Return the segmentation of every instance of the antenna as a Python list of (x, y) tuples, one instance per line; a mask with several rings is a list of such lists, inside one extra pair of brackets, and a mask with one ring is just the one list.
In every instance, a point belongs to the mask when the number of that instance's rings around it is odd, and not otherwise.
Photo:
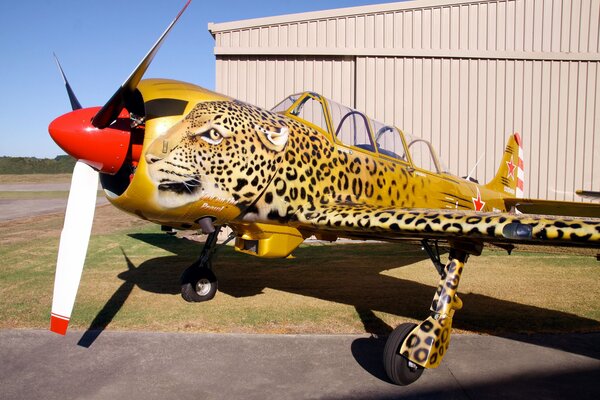
[(482, 153), (475, 165), (470, 171), (468, 175), (465, 179), (468, 181), (471, 181), (471, 176), (475, 171), (478, 165), (481, 161), (485, 154), (485, 153), (486, 152)]

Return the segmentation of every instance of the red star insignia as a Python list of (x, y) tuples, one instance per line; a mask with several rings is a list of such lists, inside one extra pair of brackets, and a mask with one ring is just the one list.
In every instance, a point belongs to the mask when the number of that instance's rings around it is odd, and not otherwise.
[(482, 211), (486, 203), (483, 201), (482, 201), (480, 192), (478, 188), (477, 189), (477, 198), (472, 198), (473, 203), (474, 205), (475, 211)]
[(508, 168), (508, 172), (507, 176), (513, 178), (514, 180), (514, 173), (516, 166), (512, 161), (513, 160), (510, 160), (506, 162)]

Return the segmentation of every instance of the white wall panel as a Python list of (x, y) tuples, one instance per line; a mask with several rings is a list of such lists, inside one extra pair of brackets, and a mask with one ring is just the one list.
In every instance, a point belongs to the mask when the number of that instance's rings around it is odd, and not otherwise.
[(217, 61), (216, 90), (265, 107), (271, 107), (293, 91), (314, 90), (388, 123), (393, 123), (406, 132), (431, 140), (452, 172), (466, 176), (483, 153), (484, 158), (474, 174), (480, 181), (489, 180), (495, 173), (508, 135), (516, 131), (522, 134), (525, 150), (526, 196), (576, 201), (575, 189), (600, 190), (600, 0), (419, 0), (209, 25), (214, 36)]
[[(385, 122), (394, 124), (409, 133), (431, 140), (450, 170), (461, 175), (467, 175), (483, 153), (486, 161), (479, 166), (475, 175), (482, 181), (488, 181), (496, 172), (508, 135), (517, 131), (523, 136), (525, 148), (526, 177), (530, 196), (560, 199), (574, 199), (573, 191), (582, 188), (598, 188), (600, 168), (596, 142), (600, 141), (594, 109), (599, 88), (597, 63), (585, 62), (553, 61), (447, 59), (383, 58), (368, 57), (357, 59), (357, 107)], [(379, 106), (381, 99), (385, 99), (383, 106)], [(387, 71), (394, 71), (393, 77)]]
[(217, 64), (217, 91), (245, 101), (265, 107), (270, 108), (291, 94), (308, 90), (318, 92), (336, 101), (346, 104), (353, 104), (355, 93), (355, 63), (353, 59), (344, 58), (336, 60), (332, 60), (324, 58), (299, 58), (291, 59), (280, 57), (276, 58), (240, 57), (222, 57)]

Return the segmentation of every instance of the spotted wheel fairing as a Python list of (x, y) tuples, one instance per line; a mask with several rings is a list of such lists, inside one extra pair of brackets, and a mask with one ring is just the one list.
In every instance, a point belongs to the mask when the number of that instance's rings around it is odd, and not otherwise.
[(454, 259), (449, 262), (444, 271), (445, 275), (439, 282), (431, 307), (432, 314), (411, 331), (399, 350), (400, 354), (425, 368), (436, 368), (441, 362), (449, 347), (451, 335), (452, 322), (454, 313), (462, 308), (462, 302), (458, 296), (457, 291), (464, 264), (464, 262)]

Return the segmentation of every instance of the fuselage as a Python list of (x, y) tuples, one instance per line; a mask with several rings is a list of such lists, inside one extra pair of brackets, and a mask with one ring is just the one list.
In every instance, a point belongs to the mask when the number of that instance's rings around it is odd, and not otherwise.
[[(126, 173), (103, 175), (102, 182), (110, 202), (121, 209), (153, 222), (181, 229), (197, 229), (199, 220), (208, 216), (216, 223), (243, 227), (251, 223), (275, 224), (286, 223), (294, 225), (297, 211), (309, 207), (334, 207), (338, 205), (365, 204), (380, 207), (444, 209), (479, 209), (483, 211), (505, 211), (502, 199), (511, 195), (496, 191), (441, 171), (435, 153), (428, 156), (433, 159), (429, 169), (417, 167), (406, 136), (394, 127), (392, 133), (398, 137), (400, 155), (380, 148), (373, 132), (378, 123), (360, 114), (363, 127), (362, 139), (366, 144), (347, 143), (335, 135), (335, 124), (331, 115), (332, 103), (313, 93), (291, 96), (288, 108), (280, 107), (277, 113), (257, 108), (190, 84), (167, 80), (144, 80), (138, 87), (144, 104), (143, 147), (140, 157), (132, 162)], [(217, 162), (222, 166), (210, 176), (208, 171), (193, 178), (202, 181), (204, 195), (192, 196), (184, 188), (168, 193), (171, 199), (181, 196), (181, 201), (161, 201), (161, 183), (152, 178), (152, 170), (172, 169), (173, 161), (167, 158), (181, 146), (196, 146), (191, 133), (176, 129), (187, 118), (193, 124), (189, 116), (198, 104), (229, 103), (237, 105), (217, 116), (207, 111), (199, 123), (206, 124), (212, 118), (217, 126), (225, 126), (224, 119), (228, 119), (227, 136), (219, 146), (237, 147), (237, 152), (224, 154), (223, 147), (205, 145), (200, 156)], [(305, 96), (323, 107), (320, 121), (308, 121), (297, 111)], [(286, 141), (280, 151), (270, 150), (269, 129), (279, 130), (287, 128)], [(266, 133), (261, 141), (247, 140), (264, 121)], [(260, 171), (261, 165), (255, 161), (261, 158), (272, 159), (271, 172)], [(195, 168), (197, 160), (178, 160), (182, 168)], [(236, 131), (236, 120), (248, 122), (249, 129), (242, 132)], [(211, 185), (223, 185), (218, 191), (210, 190)], [(229, 176), (229, 182), (223, 180), (215, 175)], [(355, 121), (350, 128), (356, 131), (359, 123)], [(358, 112), (351, 110), (353, 120)], [(192, 148), (188, 153), (200, 151)], [(253, 164), (250, 173), (247, 166)]]

